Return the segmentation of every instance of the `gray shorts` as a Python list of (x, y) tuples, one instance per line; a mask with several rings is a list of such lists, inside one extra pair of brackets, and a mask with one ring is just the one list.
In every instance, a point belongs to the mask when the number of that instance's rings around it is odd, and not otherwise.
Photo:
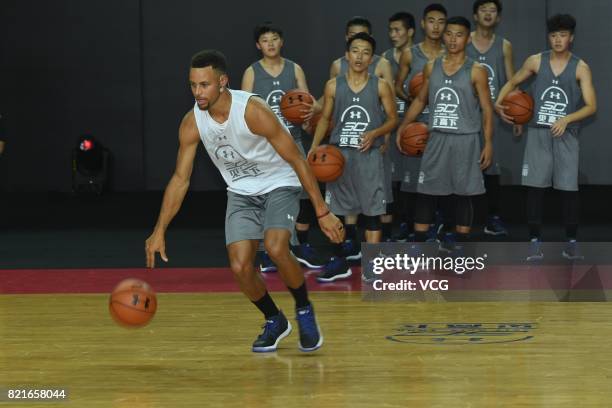
[(335, 181), (326, 184), (325, 200), (334, 214), (341, 215), (352, 215), (363, 214), (367, 216), (374, 216), (386, 214), (386, 204), (384, 182), (384, 170), (383, 157), (378, 148), (371, 148), (363, 153), (354, 148), (340, 148), (345, 160), (343, 174)]
[(228, 191), (228, 198), (225, 222), (226, 245), (243, 240), (258, 240), (263, 239), (265, 230), (273, 228), (288, 229), (292, 234), (292, 245), (294, 241), (294, 229), (299, 209), (299, 199), (302, 188), (293, 187), (281, 187), (265, 194), (254, 196), (247, 196)]
[(432, 131), (422, 158), (417, 191), (424, 194), (435, 195), (448, 195), (452, 194), (468, 196), (483, 194), (485, 191), (483, 175), (479, 165), (480, 151), (479, 133), (465, 134), (451, 134)]
[(412, 193), (417, 192), (417, 188), (421, 165), (421, 157), (403, 155), (403, 161), (402, 165), (403, 175), (401, 182), (400, 190), (404, 192), (408, 192)]
[(561, 137), (553, 137), (550, 128), (528, 127), (522, 170), (522, 185), (541, 188), (552, 187), (558, 190), (571, 191), (578, 191), (579, 151), (578, 128), (568, 128)]
[[(498, 147), (500, 144), (496, 141), (501, 135), (501, 121), (497, 115), (494, 115), (493, 126), (493, 156), (492, 161), (490, 166), (483, 171), (484, 175), (501, 175), (501, 169), (499, 157), (500, 157), (500, 153)], [(484, 144), (484, 133), (482, 131), (480, 135), (481, 151)]]

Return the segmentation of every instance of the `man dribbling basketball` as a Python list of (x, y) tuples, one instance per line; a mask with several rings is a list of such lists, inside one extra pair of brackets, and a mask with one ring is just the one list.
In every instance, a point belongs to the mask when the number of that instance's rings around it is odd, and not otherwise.
[(571, 15), (564, 14), (551, 17), (547, 22), (548, 37), (551, 50), (530, 56), (525, 62), (522, 67), (506, 84), (499, 93), (495, 108), (505, 121), (512, 123), (511, 118), (504, 113), (503, 101), (507, 94), (530, 77), (536, 75), (535, 81), (532, 86), (535, 103), (534, 115), (528, 127), (522, 170), (522, 184), (528, 187), (527, 200), (527, 210), (530, 240), (528, 261), (537, 261), (543, 258), (541, 247), (541, 232), (544, 188), (552, 187), (557, 190), (561, 190), (566, 230), (567, 244), (562, 254), (566, 259), (582, 259), (577, 246), (577, 237), (579, 209), (578, 180), (579, 158), (579, 141), (578, 137), (580, 121), (594, 114), (597, 108), (595, 91), (589, 66), (569, 50), (574, 38), (575, 20)]
[(266, 250), (278, 268), (279, 274), (295, 299), (297, 320), (300, 334), (299, 344), (301, 351), (314, 351), (324, 343), (308, 296), (302, 270), (288, 248), (299, 206), (300, 183), (308, 193), (315, 209), (321, 230), (334, 242), (339, 243), (345, 238), (342, 224), (328, 209), (305, 159), (298, 149), (287, 129), (263, 100), (248, 92), (227, 89), (228, 79), (226, 61), (224, 55), (214, 50), (203, 50), (192, 57), (189, 80), (196, 106), (183, 117), (179, 131), (179, 149), (175, 171), (166, 188), (160, 214), (153, 233), (146, 241), (147, 267), (155, 267), (155, 253), (160, 252), (162, 259), (167, 262), (164, 234), (170, 222), (179, 210), (188, 188), (197, 146), (201, 139), (209, 155), (228, 185), (228, 199), (225, 226), (226, 242), (231, 269), (243, 292), (265, 316), (266, 322), (263, 333), (253, 342), (253, 352), (267, 352), (276, 350), (280, 340), (291, 333), (291, 325), (272, 300), (261, 277), (253, 267), (259, 240), (263, 237)]

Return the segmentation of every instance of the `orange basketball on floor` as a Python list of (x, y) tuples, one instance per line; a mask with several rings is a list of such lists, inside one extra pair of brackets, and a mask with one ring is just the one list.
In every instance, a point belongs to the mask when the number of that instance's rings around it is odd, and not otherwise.
[(151, 287), (146, 282), (136, 279), (127, 279), (120, 282), (115, 288), (110, 296), (109, 305), (109, 311), (113, 319), (119, 324), (125, 327), (141, 327), (146, 325), (153, 317), (157, 308), (157, 302), (155, 293)]
[(422, 72), (420, 72), (413, 76), (409, 83), (409, 93), (411, 98), (415, 98), (417, 96), (421, 89), (423, 85), (424, 80), (424, 76)]
[(427, 124), (420, 122), (413, 122), (404, 128), (400, 137), (400, 144), (404, 153), (413, 156), (422, 156), (425, 150), (429, 136)]
[(344, 157), (341, 152), (337, 147), (330, 145), (319, 145), (316, 149), (308, 158), (308, 163), (309, 163), (313, 173), (317, 179), (322, 182), (329, 182), (334, 181), (339, 178), (342, 174), (345, 161)]
[(533, 116), (534, 100), (528, 93), (520, 90), (515, 90), (507, 94), (501, 104), (506, 107), (505, 113), (513, 118), (515, 124), (525, 124), (529, 122)]
[(303, 104), (311, 104), (314, 102), (314, 98), (307, 92), (297, 89), (289, 91), (281, 98), (280, 107), (282, 115), (291, 123), (299, 125), (304, 122), (303, 116), (305, 112), (301, 112), (306, 108)]
[[(322, 115), (321, 111), (313, 116), (307, 124), (304, 129), (306, 132), (312, 136), (314, 136), (318, 123)], [(333, 130), (333, 123), (330, 119), (330, 122), (326, 133), (325, 136), (326, 137), (330, 135), (332, 130)]]

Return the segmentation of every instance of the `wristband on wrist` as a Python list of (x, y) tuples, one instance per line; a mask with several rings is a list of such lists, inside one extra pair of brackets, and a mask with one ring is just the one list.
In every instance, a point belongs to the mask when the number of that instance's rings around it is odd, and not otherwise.
[(326, 212), (320, 215), (317, 215), (317, 219), (320, 219), (328, 215), (329, 213), (330, 215), (330, 211), (329, 208)]

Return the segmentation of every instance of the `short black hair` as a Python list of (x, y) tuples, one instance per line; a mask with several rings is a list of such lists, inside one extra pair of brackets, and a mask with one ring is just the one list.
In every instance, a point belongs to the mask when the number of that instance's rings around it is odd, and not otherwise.
[(219, 51), (211, 49), (207, 49), (199, 52), (194, 55), (191, 60), (191, 68), (204, 68), (210, 66), (215, 70), (224, 74), (228, 73), (227, 72), (227, 66), (226, 57)]
[(458, 25), (463, 26), (467, 29), (468, 33), (471, 31), (471, 24), (469, 20), (462, 16), (453, 16), (455, 17), (448, 18), (446, 22), (447, 27), (450, 25)]
[(547, 32), (550, 33), (558, 31), (569, 31), (573, 34), (575, 30), (576, 25), (576, 21), (574, 17), (568, 14), (556, 14), (547, 20)]
[(255, 42), (258, 42), (261, 35), (268, 33), (272, 33), (276, 34), (281, 38), (283, 38), (283, 33), (281, 29), (269, 21), (267, 21), (258, 25), (254, 28), (253, 35)]
[(366, 41), (370, 43), (372, 47), (372, 52), (374, 53), (376, 49), (376, 42), (374, 38), (370, 35), (369, 34), (364, 32), (361, 32), (354, 35), (349, 38), (346, 44), (346, 51), (349, 51), (351, 45), (353, 41), (358, 40), (362, 40)]
[(355, 16), (348, 20), (346, 24), (345, 33), (348, 33), (350, 27), (359, 25), (360, 26), (364, 26), (368, 28), (368, 34), (372, 34), (372, 27), (371, 23), (367, 18), (360, 16)]
[(389, 19), (388, 22), (391, 23), (397, 21), (401, 21), (403, 24), (406, 30), (415, 28), (415, 19), (413, 15), (411, 13), (401, 11), (403, 12), (398, 12), (393, 14)]
[(496, 6), (497, 12), (497, 13), (501, 15), (503, 7), (502, 4), (500, 0), (476, 0), (473, 4), (473, 14), (477, 14), (479, 8), (483, 5), (487, 3), (492, 3)]
[(425, 7), (424, 11), (423, 12), (423, 19), (425, 18), (428, 13), (432, 11), (436, 11), (440, 12), (446, 16), (448, 15), (446, 8), (441, 4), (437, 3), (432, 3)]

